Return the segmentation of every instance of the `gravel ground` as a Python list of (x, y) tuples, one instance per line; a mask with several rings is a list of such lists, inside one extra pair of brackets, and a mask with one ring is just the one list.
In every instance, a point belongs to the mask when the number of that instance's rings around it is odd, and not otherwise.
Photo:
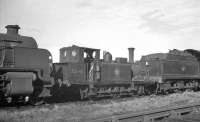
[(61, 104), (47, 105), (43, 107), (38, 108), (38, 107), (26, 109), (24, 110), (20, 109), (14, 110), (0, 110), (0, 122), (69, 122), (71, 121), (76, 122), (80, 122), (85, 121), (89, 119), (99, 118), (99, 117), (117, 114), (133, 111), (146, 110), (144, 109), (156, 108), (166, 106), (175, 105), (179, 105), (189, 103), (200, 102), (200, 92), (185, 92), (183, 93), (177, 93), (166, 96), (148, 96), (140, 98), (131, 99), (119, 101), (120, 100), (116, 100), (108, 102), (95, 103), (89, 104), (85, 102), (81, 103), (80, 102), (76, 103), (69, 103)]

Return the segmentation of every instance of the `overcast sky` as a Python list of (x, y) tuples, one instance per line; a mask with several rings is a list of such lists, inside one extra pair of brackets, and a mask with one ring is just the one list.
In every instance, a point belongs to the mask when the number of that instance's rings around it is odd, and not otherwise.
[(4, 26), (8, 24), (18, 24), (21, 28), (20, 34), (32, 36), (36, 39), (40, 48), (48, 49), (53, 54), (54, 62), (57, 62), (59, 57), (59, 48), (72, 45), (73, 44), (88, 47), (98, 48), (109, 51), (113, 54), (114, 57), (128, 57), (128, 47), (135, 47), (136, 49), (135, 53), (136, 59), (140, 59), (141, 55), (158, 52), (166, 52), (170, 49), (188, 49), (186, 48), (200, 49), (200, 0), (0, 0), (0, 32), (5, 32)]

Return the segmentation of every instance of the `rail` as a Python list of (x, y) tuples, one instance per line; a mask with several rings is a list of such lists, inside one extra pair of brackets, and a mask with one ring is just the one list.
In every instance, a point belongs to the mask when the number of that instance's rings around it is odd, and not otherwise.
[[(192, 104), (173, 106), (168, 106), (166, 107), (153, 109), (149, 110), (145, 110), (136, 112), (132, 112), (115, 115), (110, 116), (96, 119), (90, 120), (87, 122), (160, 122), (172, 122), (176, 120), (177, 119), (178, 121), (176, 122), (186, 122), (184, 121), (180, 121), (184, 119), (183, 117), (187, 115), (187, 116), (193, 114), (198, 114), (199, 117), (197, 121), (200, 122), (200, 103), (190, 103)], [(167, 121), (162, 121), (165, 120)], [(192, 119), (191, 117), (190, 119)], [(196, 122), (196, 120), (194, 121)], [(192, 122), (191, 120), (190, 122)], [(168, 118), (168, 121), (167, 120)]]

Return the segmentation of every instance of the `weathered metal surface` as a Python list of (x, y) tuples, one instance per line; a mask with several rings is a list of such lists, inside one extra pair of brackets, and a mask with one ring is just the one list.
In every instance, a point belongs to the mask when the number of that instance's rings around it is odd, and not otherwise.
[(64, 75), (64, 78), (66, 79), (67, 77), (65, 77), (67, 75), (68, 75), (68, 79), (70, 81), (72, 81), (72, 83), (82, 83), (86, 82), (87, 79), (86, 74), (87, 74), (86, 71), (87, 73), (86, 66), (88, 66), (84, 63), (71, 63), (70, 62), (69, 67), (68, 73), (67, 71)]
[(130, 82), (131, 80), (131, 69), (130, 64), (126, 64), (110, 63), (102, 63), (101, 66), (101, 82), (109, 82), (111, 83), (114, 82), (112, 83), (117, 82)]
[[(17, 25), (9, 25), (5, 27), (7, 28), (7, 33), (0, 33), (0, 70), (1, 76), (2, 78), (5, 74), (9, 79), (8, 80), (2, 79), (0, 80), (1, 90), (0, 88), (1, 93), (0, 94), (1, 98), (0, 99), (2, 100), (6, 97), (10, 97), (9, 99), (13, 97), (13, 96), (20, 98), (20, 99), (24, 97), (33, 93), (35, 94), (39, 94), (40, 90), (45, 87), (51, 87), (52, 84), (50, 74), (51, 73), (52, 59), (50, 52), (47, 50), (38, 48), (37, 42), (36, 42), (34, 38), (26, 36), (23, 36), (19, 35), (18, 30), (21, 28)], [(4, 92), (6, 89), (6, 93)]]
[(21, 69), (28, 70), (26, 69), (31, 69), (36, 72), (39, 79), (44, 81), (44, 84), (50, 84), (50, 66), (52, 63), (52, 58), (51, 53), (47, 50), (38, 48), (37, 43), (32, 37), (22, 36), (18, 34), (18, 29), (20, 29), (21, 28), (17, 25), (10, 25), (6, 26), (7, 30), (7, 34), (0, 33), (0, 52), (1, 66), (0, 71), (2, 68), (5, 72), (5, 68)]
[(57, 79), (59, 79), (63, 81), (64, 82), (66, 81), (70, 83), (71, 84), (78, 84), (87, 83), (87, 73), (86, 66), (88, 66), (84, 63), (62, 63), (64, 64), (59, 63), (58, 64), (54, 64), (56, 72), (55, 76), (53, 76)]
[(99, 59), (100, 57), (100, 50), (98, 49), (91, 48), (81, 47), (74, 45), (69, 47), (64, 47), (60, 49), (60, 63), (68, 63), (70, 62), (75, 63), (79, 63), (92, 59)]
[(134, 63), (134, 52), (135, 48), (128, 48), (129, 54), (129, 63)]
[(198, 62), (182, 61), (167, 61), (162, 63), (163, 67), (163, 74), (166, 75), (170, 75), (168, 74), (173, 75), (197, 75), (198, 73)]
[(6, 28), (7, 28), (7, 32), (6, 34), (2, 33), (0, 33), (0, 45), (3, 46), (12, 46), (23, 47), (34, 48), (38, 48), (37, 42), (36, 42), (34, 38), (26, 36), (22, 36), (18, 34), (18, 30), (21, 28), (17, 25), (7, 25)]
[(14, 95), (24, 95), (31, 94), (33, 91), (32, 80), (33, 82), (33, 73), (27, 72), (9, 72), (4, 75), (8, 78), (7, 79), (10, 83), (7, 84), (5, 91), (5, 95), (9, 96)]
[(133, 73), (133, 77), (134, 81), (147, 80), (151, 81), (153, 80), (156, 82), (161, 82), (171, 80), (181, 80), (196, 79), (200, 79), (199, 70), (199, 64), (196, 58), (193, 56), (189, 54), (182, 51), (172, 51), (168, 53), (160, 53), (152, 54), (145, 56), (144, 55), (140, 61), (135, 63), (132, 67)]
[(117, 57), (116, 57), (115, 61), (118, 63), (127, 63), (127, 58)]

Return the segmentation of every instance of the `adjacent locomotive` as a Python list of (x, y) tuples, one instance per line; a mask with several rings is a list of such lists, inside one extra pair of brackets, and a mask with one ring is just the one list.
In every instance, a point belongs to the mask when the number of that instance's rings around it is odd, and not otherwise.
[(47, 50), (38, 48), (38, 46), (34, 38), (26, 36), (22, 36), (18, 34), (18, 30), (21, 28), (17, 25), (8, 25), (6, 26), (7, 30), (7, 33), (0, 33), (0, 102), (8, 101), (8, 102), (21, 100), (22, 101), (26, 101), (30, 98), (33, 100), (39, 97), (44, 89), (45, 88), (51, 87), (51, 80), (50, 76), (52, 63), (51, 53)]
[(174, 91), (181, 90), (191, 89), (195, 90), (199, 89), (200, 81), (199, 63), (196, 57), (193, 56), (189, 53), (185, 51), (181, 51), (174, 49), (175, 50), (170, 50), (169, 53), (160, 53), (150, 54), (142, 57), (140, 61), (134, 63), (132, 67), (133, 75), (133, 81), (136, 83), (141, 83), (145, 84), (147, 82), (155, 82), (157, 85), (156, 92), (163, 93), (176, 92)]

